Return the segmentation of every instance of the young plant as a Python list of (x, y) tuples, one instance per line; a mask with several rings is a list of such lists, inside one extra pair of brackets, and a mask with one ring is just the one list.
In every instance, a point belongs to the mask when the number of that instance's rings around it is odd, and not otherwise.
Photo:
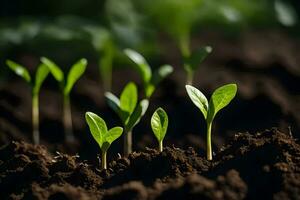
[(153, 114), (151, 120), (151, 127), (156, 138), (157, 138), (159, 145), (159, 151), (162, 152), (163, 150), (163, 140), (166, 134), (168, 126), (168, 116), (166, 112), (161, 108), (158, 108)]
[(32, 118), (33, 140), (34, 144), (39, 144), (40, 139), (39, 128), (39, 92), (42, 84), (46, 78), (49, 73), (49, 69), (43, 64), (40, 64), (37, 69), (35, 76), (35, 80), (33, 81), (29, 73), (26, 68), (17, 63), (14, 62), (10, 60), (7, 60), (6, 63), (12, 71), (14, 71), (17, 75), (21, 77), (31, 86), (32, 102)]
[(187, 46), (186, 49), (181, 49), (181, 51), (184, 61), (184, 68), (187, 74), (187, 76), (186, 83), (190, 85), (193, 83), (194, 75), (195, 71), (197, 70), (200, 65), (212, 51), (212, 48), (209, 46), (204, 46), (206, 47), (202, 47), (197, 50), (190, 52), (190, 50)]
[(147, 99), (149, 99), (155, 90), (158, 84), (165, 78), (170, 74), (173, 72), (173, 67), (169, 65), (163, 65), (153, 72), (152, 72), (151, 68), (143, 56), (137, 52), (133, 50), (129, 49), (125, 49), (124, 52), (136, 65), (138, 67), (136, 68), (142, 78), (144, 89), (145, 95)]
[(138, 93), (136, 85), (132, 82), (129, 82), (125, 87), (122, 92), (120, 96), (120, 99), (111, 93), (106, 91), (105, 96), (108, 102), (108, 105), (117, 113), (123, 124), (124, 128), (125, 135), (124, 136), (124, 154), (127, 155), (131, 153), (132, 151), (132, 131), (135, 126), (140, 120), (145, 113), (148, 107), (149, 103), (148, 99), (144, 99), (139, 102), (138, 101)]
[(237, 85), (235, 84), (228, 84), (221, 87), (220, 87), (214, 91), (210, 99), (209, 104), (205, 95), (196, 88), (190, 85), (186, 85), (186, 89), (189, 96), (193, 103), (199, 108), (203, 115), (206, 121), (207, 127), (207, 159), (212, 160), (211, 134), (212, 123), (216, 114), (223, 108), (227, 106), (235, 96), (237, 91)]
[(144, 3), (139, 4), (139, 8), (148, 16), (152, 23), (159, 32), (163, 31), (169, 35), (174, 41), (178, 47), (180, 51), (181, 55), (185, 61), (183, 65), (187, 75), (186, 84), (192, 84), (194, 73), (196, 69), (200, 62), (196, 62), (196, 66), (190, 66), (190, 63), (187, 61), (194, 57), (198, 57), (197, 51), (191, 53), (191, 42), (192, 34), (194, 30), (199, 24), (199, 19), (203, 19), (203, 12), (200, 10), (206, 9), (207, 10), (205, 1), (201, 0), (190, 0), (186, 1), (174, 0), (153, 0), (149, 1), (141, 1)]
[(114, 141), (122, 135), (123, 129), (122, 127), (117, 127), (111, 128), (109, 131), (108, 129), (105, 122), (102, 118), (95, 114), (91, 112), (86, 112), (85, 117), (87, 123), (89, 127), (91, 134), (98, 144), (101, 150), (101, 161), (102, 159), (101, 165), (102, 169), (107, 169), (107, 160), (106, 162), (107, 151), (112, 143)]
[(49, 69), (52, 74), (57, 81), (59, 82), (60, 88), (63, 94), (63, 121), (65, 133), (65, 139), (67, 143), (73, 143), (75, 139), (74, 134), (73, 136), (72, 119), (71, 111), (70, 98), (70, 93), (76, 81), (82, 76), (86, 69), (87, 64), (87, 60), (85, 59), (81, 59), (73, 65), (68, 73), (67, 78), (65, 78), (63, 71), (52, 61), (48, 58), (42, 57), (41, 62), (45, 64)]

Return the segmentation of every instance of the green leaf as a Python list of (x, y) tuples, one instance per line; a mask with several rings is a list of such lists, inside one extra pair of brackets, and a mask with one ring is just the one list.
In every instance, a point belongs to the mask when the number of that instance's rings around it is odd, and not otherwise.
[(116, 112), (124, 124), (125, 124), (126, 120), (127, 120), (131, 113), (130, 113), (127, 111), (125, 111), (121, 110), (120, 105), (120, 100), (113, 94), (109, 92), (105, 92), (105, 97), (110, 108)]
[(127, 84), (121, 94), (120, 99), (120, 107), (122, 111), (127, 112), (130, 114), (133, 112), (137, 104), (138, 98), (137, 88), (135, 84), (132, 82), (131, 82)]
[(158, 108), (154, 113), (152, 116), (151, 121), (151, 126), (154, 133), (154, 134), (159, 142), (163, 140), (167, 131), (168, 125), (168, 116), (166, 112), (161, 108)]
[(129, 49), (125, 49), (124, 52), (133, 62), (137, 65), (138, 69), (139, 72), (142, 77), (144, 83), (148, 83), (151, 79), (152, 73), (151, 68), (143, 56), (137, 52), (133, 50)]
[(64, 80), (64, 76), (63, 72), (54, 62), (49, 59), (45, 57), (42, 57), (41, 60), (42, 64), (43, 63), (47, 66), (54, 77), (58, 82), (62, 82)]
[(111, 129), (104, 135), (104, 138), (102, 146), (100, 146), (101, 150), (104, 152), (106, 152), (109, 148), (113, 141), (114, 141), (122, 135), (123, 129), (122, 127), (115, 127)]
[(119, 97), (117, 97), (113, 94), (110, 92), (105, 92), (105, 94), (104, 94), (108, 104), (111, 109), (112, 107), (112, 111), (113, 110), (117, 113), (119, 113), (120, 107), (120, 102), (118, 98)]
[(111, 144), (114, 141), (122, 135), (123, 129), (122, 127), (115, 127), (111, 129), (110, 129), (106, 135), (105, 136), (105, 141), (106, 141)]
[(101, 144), (100, 148), (102, 152), (107, 152), (107, 151), (109, 148), (111, 144), (109, 142), (105, 141), (104, 141), (102, 145)]
[(29, 73), (26, 68), (17, 63), (14, 62), (10, 60), (7, 60), (6, 63), (12, 71), (13, 71), (19, 76), (23, 78), (26, 82), (30, 83), (31, 81), (31, 77)]
[(79, 61), (72, 66), (68, 74), (67, 79), (66, 86), (64, 90), (64, 94), (69, 94), (75, 83), (78, 79), (82, 76), (86, 69), (87, 61), (86, 59), (80, 59)]
[(86, 122), (87, 122), (91, 133), (94, 139), (96, 140), (100, 147), (101, 148), (105, 140), (105, 136), (108, 131), (107, 128), (105, 121), (102, 118), (95, 114), (91, 112), (86, 112), (85, 116)]
[(169, 65), (162, 65), (160, 68), (155, 71), (151, 79), (151, 81), (147, 84), (146, 85), (145, 89), (146, 97), (148, 98), (152, 95), (155, 90), (155, 89), (160, 82), (166, 77), (173, 72), (173, 67)]
[(145, 96), (148, 98), (150, 98), (153, 93), (155, 90), (155, 86), (151, 83), (150, 83), (146, 85), (145, 90)]
[(293, 6), (289, 3), (282, 0), (276, 0), (274, 3), (276, 16), (278, 20), (282, 25), (287, 26), (295, 26), (298, 22), (299, 18), (298, 20), (297, 12)]
[(206, 58), (212, 51), (212, 47), (208, 46), (204, 46), (206, 47), (201, 47), (201, 48), (193, 52), (191, 56), (185, 59), (185, 61), (188, 65), (185, 66), (189, 66), (191, 71), (195, 71)]
[(189, 96), (192, 101), (201, 111), (205, 119), (207, 118), (208, 106), (208, 101), (204, 94), (201, 92), (196, 88), (190, 85), (186, 85), (186, 90)]
[(143, 99), (138, 105), (125, 123), (126, 130), (132, 130), (136, 124), (140, 121), (142, 117), (145, 113), (147, 110), (149, 105), (149, 101), (147, 99)]
[(37, 71), (35, 75), (35, 83), (33, 88), (33, 92), (34, 94), (38, 94), (42, 84), (48, 75), (49, 74), (49, 70), (47, 66), (44, 64), (40, 64), (37, 69)]
[(173, 72), (173, 67), (169, 65), (163, 65), (161, 66), (154, 72), (151, 82), (156, 86), (165, 78), (170, 74)]
[(220, 110), (228, 105), (235, 96), (237, 91), (237, 85), (235, 84), (227, 84), (215, 90), (210, 100), (209, 105), (208, 113), (208, 117), (207, 121), (209, 122), (213, 121), (213, 119), (219, 110)]

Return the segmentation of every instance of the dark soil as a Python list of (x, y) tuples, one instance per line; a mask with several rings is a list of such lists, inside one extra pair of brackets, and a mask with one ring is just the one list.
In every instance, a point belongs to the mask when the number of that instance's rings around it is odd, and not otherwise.
[(292, 199), (300, 199), (300, 147), (297, 141), (288, 134), (272, 129), (257, 134), (241, 133), (236, 134), (226, 146), (222, 147), (211, 163), (198, 154), (191, 148), (184, 150), (173, 147), (166, 147), (162, 153), (148, 148), (141, 152), (135, 152), (125, 158), (121, 157), (110, 162), (108, 170), (100, 171), (97, 166), (81, 160), (80, 156), (71, 156), (59, 153), (52, 155), (42, 146), (34, 146), (25, 142), (13, 142), (0, 149), (0, 199), (72, 199), (76, 200), (97, 199), (109, 200), (126, 199), (147, 199), (151, 200), (158, 199)]

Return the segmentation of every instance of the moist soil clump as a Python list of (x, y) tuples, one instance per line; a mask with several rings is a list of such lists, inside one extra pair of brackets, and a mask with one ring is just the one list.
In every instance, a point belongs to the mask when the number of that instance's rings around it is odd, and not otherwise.
[(207, 161), (204, 157), (199, 155), (191, 148), (184, 150), (173, 147), (166, 147), (162, 153), (152, 149), (146, 148), (144, 152), (134, 152), (127, 157), (121, 157), (110, 162), (108, 170), (99, 170), (98, 166), (81, 160), (79, 156), (74, 156), (58, 153), (54, 155), (48, 152), (45, 147), (33, 145), (23, 142), (13, 142), (0, 149), (0, 193), (1, 199), (70, 199), (78, 200), (95, 199), (115, 200), (122, 199), (158, 200), (163, 199), (298, 199), (300, 195), (300, 147), (297, 140), (293, 139), (291, 135), (282, 133), (275, 129), (271, 129), (257, 134), (239, 133), (233, 136), (228, 144), (220, 149), (216, 154), (212, 162)]

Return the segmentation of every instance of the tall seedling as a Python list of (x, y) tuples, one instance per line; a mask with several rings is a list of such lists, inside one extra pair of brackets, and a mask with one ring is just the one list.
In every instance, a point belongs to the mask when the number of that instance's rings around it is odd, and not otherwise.
[(42, 63), (43, 63), (47, 66), (54, 77), (59, 83), (63, 97), (63, 121), (65, 133), (65, 139), (67, 143), (72, 143), (75, 139), (73, 134), (72, 121), (71, 109), (70, 100), (70, 93), (76, 81), (82, 76), (86, 69), (87, 64), (87, 60), (85, 59), (81, 59), (73, 65), (67, 75), (66, 79), (63, 72), (53, 61), (47, 58), (43, 57), (41, 59)]
[(107, 163), (106, 159), (107, 155), (107, 151), (109, 148), (112, 142), (114, 141), (122, 135), (123, 129), (122, 127), (115, 127), (109, 130), (108, 129), (105, 122), (102, 118), (95, 114), (91, 112), (86, 112), (85, 117), (89, 127), (91, 134), (98, 144), (101, 150), (101, 163), (102, 169), (107, 169)]
[(40, 64), (37, 69), (35, 76), (35, 80), (33, 81), (29, 73), (26, 68), (17, 63), (14, 62), (10, 60), (7, 60), (6, 63), (12, 71), (14, 71), (17, 75), (21, 77), (31, 86), (32, 102), (32, 127), (33, 131), (32, 135), (34, 144), (39, 144), (40, 139), (39, 126), (39, 92), (42, 85), (42, 84), (46, 78), (49, 73), (49, 69), (43, 64)]
[(210, 99), (209, 104), (205, 95), (196, 88), (190, 85), (186, 85), (186, 89), (189, 96), (193, 103), (199, 108), (203, 115), (206, 121), (207, 127), (207, 159), (212, 160), (211, 134), (211, 131), (213, 120), (215, 116), (218, 112), (219, 111), (228, 105), (235, 96), (237, 91), (237, 85), (235, 84), (227, 84), (215, 90), (212, 95)]
[[(142, 1), (140, 8), (145, 8), (143, 10), (150, 19), (152, 19), (152, 24), (156, 25), (155, 29), (159, 28), (168, 34), (176, 43), (184, 60), (183, 65), (187, 75), (186, 80), (186, 84), (192, 84), (193, 80), (194, 72), (201, 62), (202, 53), (211, 52), (211, 47), (204, 47), (199, 50), (192, 52), (191, 49), (191, 38), (194, 27), (198, 27), (199, 19), (203, 18), (201, 11), (206, 1), (200, 0), (190, 0), (186, 1), (174, 0), (152, 0), (150, 1)], [(189, 62), (194, 59), (193, 63)]]
[(105, 96), (108, 102), (108, 105), (117, 113), (123, 124), (124, 128), (125, 135), (124, 136), (124, 154), (127, 155), (132, 152), (132, 131), (135, 126), (140, 120), (145, 113), (148, 107), (149, 103), (148, 99), (144, 99), (139, 102), (138, 101), (138, 93), (136, 85), (132, 82), (129, 82), (125, 87), (122, 92), (120, 96), (120, 99), (113, 94), (109, 92), (105, 92)]
[(173, 67), (169, 65), (163, 65), (153, 72), (152, 72), (151, 68), (143, 56), (137, 52), (133, 50), (129, 49), (125, 49), (124, 52), (131, 60), (131, 61), (135, 63), (137, 68), (136, 68), (142, 78), (144, 89), (145, 96), (149, 99), (155, 90), (158, 84), (170, 74), (173, 72)]

